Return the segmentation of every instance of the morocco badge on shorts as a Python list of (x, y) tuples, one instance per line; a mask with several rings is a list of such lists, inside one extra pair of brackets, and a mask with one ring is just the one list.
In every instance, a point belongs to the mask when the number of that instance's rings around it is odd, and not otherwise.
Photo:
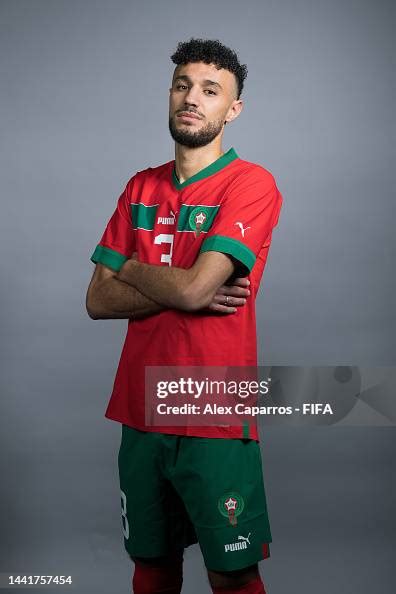
[(242, 512), (244, 508), (244, 502), (243, 498), (239, 493), (235, 492), (228, 492), (218, 499), (218, 510), (223, 516), (227, 517), (229, 521), (232, 526), (237, 526), (237, 518)]

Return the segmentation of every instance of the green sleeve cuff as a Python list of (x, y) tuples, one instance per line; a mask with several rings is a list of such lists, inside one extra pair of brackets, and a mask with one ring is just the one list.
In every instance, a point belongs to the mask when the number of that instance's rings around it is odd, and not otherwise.
[(243, 274), (246, 275), (251, 271), (255, 263), (256, 259), (254, 252), (240, 241), (225, 236), (215, 235), (205, 239), (199, 252), (216, 251), (228, 254), (240, 262), (243, 266)]
[(100, 263), (118, 272), (122, 266), (128, 258), (118, 252), (106, 247), (99, 245), (98, 244), (95, 250), (90, 259), (93, 263)]

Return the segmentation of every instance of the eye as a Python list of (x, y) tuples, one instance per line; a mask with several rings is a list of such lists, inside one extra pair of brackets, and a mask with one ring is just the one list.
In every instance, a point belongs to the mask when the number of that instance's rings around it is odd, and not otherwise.
[(210, 93), (208, 94), (216, 95), (216, 93), (210, 89), (207, 89), (204, 91)]
[(183, 87), (183, 88), (187, 88), (187, 86), (182, 84), (177, 84), (176, 87), (176, 89), (179, 89)]

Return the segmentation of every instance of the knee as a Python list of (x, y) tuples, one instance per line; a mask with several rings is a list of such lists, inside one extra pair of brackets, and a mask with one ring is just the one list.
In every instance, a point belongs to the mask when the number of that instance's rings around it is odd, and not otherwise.
[(132, 581), (133, 591), (136, 594), (151, 594), (154, 592), (168, 592), (174, 594), (180, 594), (183, 580), (183, 570), (182, 572), (183, 556), (182, 552), (166, 556), (153, 558), (131, 557), (135, 564), (135, 567)]
[(238, 570), (221, 572), (217, 571), (208, 570), (208, 576), (210, 584), (212, 588), (223, 588), (225, 589), (240, 588), (260, 577), (257, 564)]

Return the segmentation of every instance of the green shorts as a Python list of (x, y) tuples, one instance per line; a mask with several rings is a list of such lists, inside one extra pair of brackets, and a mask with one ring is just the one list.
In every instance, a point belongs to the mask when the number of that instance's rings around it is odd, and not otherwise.
[(253, 440), (192, 437), (142, 431), (123, 425), (121, 442), (118, 459), (121, 493), (121, 510), (125, 549), (133, 557), (160, 557), (198, 542), (207, 568), (216, 571), (230, 571), (250, 566), (270, 555), (269, 544), (272, 540), (267, 510), (259, 443)]

